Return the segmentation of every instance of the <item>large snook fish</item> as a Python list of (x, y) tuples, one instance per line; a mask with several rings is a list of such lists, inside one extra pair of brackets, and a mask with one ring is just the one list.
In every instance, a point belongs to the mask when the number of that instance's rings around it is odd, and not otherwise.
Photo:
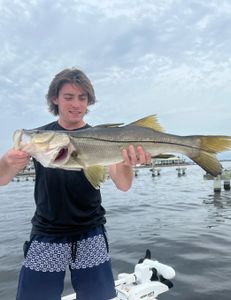
[(45, 167), (58, 168), (69, 170), (83, 169), (87, 178), (95, 188), (98, 188), (100, 183), (105, 180), (105, 167), (123, 161), (121, 153), (122, 149), (126, 148), (131, 144), (135, 146), (142, 145), (144, 149), (154, 157), (164, 153), (180, 153), (187, 156), (213, 176), (219, 175), (222, 171), (222, 166), (216, 157), (216, 153), (231, 149), (231, 136), (206, 136), (200, 135), (184, 136), (180, 136), (164, 133), (156, 118), (156, 116), (152, 115), (127, 125), (119, 124), (106, 124), (75, 131), (65, 131), (17, 130), (14, 134), (14, 142), (15, 148), (23, 150), (27, 152)]

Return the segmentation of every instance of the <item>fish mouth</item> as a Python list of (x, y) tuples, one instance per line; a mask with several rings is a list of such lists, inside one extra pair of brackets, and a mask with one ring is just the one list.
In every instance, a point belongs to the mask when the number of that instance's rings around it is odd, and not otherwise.
[(68, 148), (66, 147), (64, 147), (60, 149), (54, 160), (55, 163), (59, 162), (63, 162), (68, 156)]

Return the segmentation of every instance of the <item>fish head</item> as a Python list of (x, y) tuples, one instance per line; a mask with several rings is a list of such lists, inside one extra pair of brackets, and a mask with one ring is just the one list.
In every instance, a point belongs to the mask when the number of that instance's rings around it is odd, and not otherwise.
[[(13, 138), (15, 148), (24, 151), (28, 153), (38, 161), (45, 167), (62, 167), (73, 162), (74, 158), (76, 155), (76, 151), (69, 137), (65, 132), (61, 132), (45, 130), (26, 130), (22, 129), (15, 132)], [(75, 168), (77, 167), (75, 161)]]

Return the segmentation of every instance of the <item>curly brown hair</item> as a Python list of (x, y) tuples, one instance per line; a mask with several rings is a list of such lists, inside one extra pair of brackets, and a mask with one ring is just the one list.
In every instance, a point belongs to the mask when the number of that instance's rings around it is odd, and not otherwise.
[(96, 99), (94, 89), (92, 84), (88, 77), (86, 76), (84, 72), (76, 68), (72, 68), (70, 69), (65, 69), (56, 75), (52, 81), (51, 82), (49, 87), (47, 97), (46, 95), (47, 100), (48, 108), (51, 113), (55, 115), (55, 116), (59, 114), (58, 107), (58, 105), (54, 104), (53, 100), (58, 97), (60, 89), (62, 88), (64, 84), (69, 83), (73, 84), (80, 85), (83, 89), (88, 95), (88, 105), (93, 105), (96, 101)]

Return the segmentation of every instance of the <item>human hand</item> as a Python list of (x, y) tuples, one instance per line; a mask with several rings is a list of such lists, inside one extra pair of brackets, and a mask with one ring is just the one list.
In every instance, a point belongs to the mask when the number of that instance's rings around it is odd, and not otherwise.
[(132, 145), (128, 145), (130, 146), (127, 149), (123, 149), (122, 152), (123, 160), (124, 158), (123, 164), (129, 166), (143, 165), (147, 165), (151, 163), (151, 154), (145, 151), (142, 146), (137, 146), (136, 148)]
[(19, 171), (25, 168), (28, 163), (30, 159), (30, 158), (29, 154), (23, 151), (12, 149), (11, 149), (7, 151), (2, 158), (2, 160), (5, 164), (7, 166), (11, 169), (13, 169)]

